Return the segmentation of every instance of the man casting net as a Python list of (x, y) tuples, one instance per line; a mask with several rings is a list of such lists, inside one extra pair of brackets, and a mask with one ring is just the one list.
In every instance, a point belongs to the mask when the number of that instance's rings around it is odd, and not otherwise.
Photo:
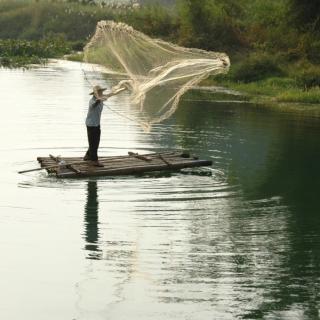
[(153, 39), (123, 23), (116, 23), (112, 21), (100, 21), (97, 25), (96, 32), (85, 48), (85, 61), (102, 65), (114, 72), (124, 73), (128, 80), (120, 82), (114, 89), (125, 86), (130, 88), (132, 105), (139, 111), (134, 117), (146, 131), (149, 131), (152, 125), (160, 122), (170, 117), (178, 107), (179, 101), (182, 95), (193, 86), (209, 76), (227, 72), (230, 66), (229, 57), (225, 53), (210, 52), (198, 49), (191, 49), (182, 47), (157, 39)]

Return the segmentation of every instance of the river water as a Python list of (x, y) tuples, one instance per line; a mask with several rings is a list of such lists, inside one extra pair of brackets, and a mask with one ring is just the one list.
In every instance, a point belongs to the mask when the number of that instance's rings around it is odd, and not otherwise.
[[(143, 153), (171, 149), (186, 149), (214, 163), (211, 168), (191, 169), (177, 173), (157, 173), (140, 176), (62, 180), (47, 176), (44, 171), (18, 175), (17, 171), (38, 166), (36, 157), (50, 154), (66, 156), (83, 156), (87, 146), (84, 119), (86, 114), (90, 88), (78, 63), (54, 62), (45, 67), (39, 67), (28, 70), (0, 70), (1, 103), (0, 150), (1, 185), (0, 216), (0, 318), (6, 320), (98, 320), (102, 319), (119, 320), (147, 320), (268, 319), (319, 319), (320, 299), (320, 169), (320, 118), (270, 110), (241, 103), (202, 101), (190, 98), (181, 101), (181, 106), (173, 117), (147, 134), (136, 124), (107, 109), (103, 113), (100, 155), (118, 155), (133, 151)], [(128, 96), (124, 94), (108, 100), (109, 106), (121, 112), (130, 112)], [(88, 69), (89, 79), (104, 84), (101, 73)], [(105, 81), (111, 86), (113, 79)]]

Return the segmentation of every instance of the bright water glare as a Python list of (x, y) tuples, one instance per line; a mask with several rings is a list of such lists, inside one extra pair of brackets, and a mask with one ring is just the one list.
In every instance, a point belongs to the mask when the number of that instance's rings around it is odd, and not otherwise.
[[(245, 104), (223, 103), (185, 99), (176, 114), (166, 123), (155, 126), (151, 133), (144, 133), (139, 126), (105, 108), (103, 113), (100, 155), (120, 155), (132, 151), (143, 153), (172, 149), (187, 149), (205, 159), (214, 160), (211, 168), (193, 169), (175, 173), (160, 173), (138, 176), (60, 180), (41, 172), (18, 175), (17, 171), (37, 166), (36, 157), (50, 154), (66, 156), (83, 156), (87, 147), (85, 121), (90, 88), (85, 79), (81, 63), (57, 62), (28, 70), (0, 70), (1, 104), (0, 149), (1, 187), (0, 210), (0, 318), (7, 320), (73, 320), (138, 320), (277, 319), (318, 319), (320, 300), (320, 206), (319, 201), (320, 119), (292, 113), (278, 112)], [(106, 103), (119, 112), (130, 112), (127, 93), (112, 98)], [(90, 79), (112, 86), (116, 80), (103, 80), (103, 75), (88, 68)]]

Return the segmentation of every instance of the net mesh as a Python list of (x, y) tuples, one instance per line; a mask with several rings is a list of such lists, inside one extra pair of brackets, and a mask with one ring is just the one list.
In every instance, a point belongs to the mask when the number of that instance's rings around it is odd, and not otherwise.
[(84, 49), (85, 61), (102, 65), (111, 71), (125, 74), (128, 80), (118, 84), (116, 88), (123, 86), (129, 87), (131, 93), (130, 97), (132, 105), (139, 111), (134, 116), (146, 132), (150, 130), (152, 125), (160, 122), (170, 117), (177, 109), (181, 96), (188, 90), (210, 75), (228, 72), (230, 64), (227, 54), (181, 47), (158, 39), (153, 39), (125, 24), (111, 21), (100, 21), (97, 25), (96, 32)]

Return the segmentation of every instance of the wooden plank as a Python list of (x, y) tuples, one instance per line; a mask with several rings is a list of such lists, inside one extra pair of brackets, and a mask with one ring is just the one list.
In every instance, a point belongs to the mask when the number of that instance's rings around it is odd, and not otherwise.
[[(99, 157), (99, 161), (108, 160), (115, 160), (127, 158), (129, 158), (131, 157), (127, 155), (124, 155), (120, 156), (115, 156)], [(183, 153), (179, 151), (168, 151), (166, 152), (161, 152), (161, 154), (166, 156), (167, 157), (172, 157), (170, 156), (178, 157), (182, 157)], [(83, 157), (64, 157), (64, 159), (66, 159), (71, 162), (79, 162), (83, 161)], [(142, 156), (146, 157), (154, 158), (158, 157), (158, 154), (160, 153), (153, 153), (149, 154), (145, 154)], [(41, 162), (42, 161), (46, 160), (50, 161), (51, 160), (50, 157), (37, 157), (37, 161)]]
[[(126, 162), (123, 161), (111, 164), (107, 163), (104, 167), (100, 168), (101, 167), (95, 167), (87, 163), (77, 164), (77, 168), (79, 168), (81, 172), (92, 171), (98, 172), (101, 171), (102, 173), (109, 170), (116, 169), (123, 167), (133, 168), (139, 166), (141, 166), (141, 162)], [(156, 160), (158, 161), (154, 161), (151, 163), (155, 166), (163, 166), (164, 163), (167, 168), (167, 169), (174, 168), (176, 164), (177, 165), (181, 164), (181, 160), (179, 161), (170, 163), (170, 166), (159, 159)], [(61, 167), (56, 165), (47, 168), (57, 172), (60, 171)], [(189, 166), (189, 163), (191, 163), (191, 166), (197, 162), (190, 160), (183, 162), (185, 166)], [(148, 171), (149, 166), (146, 164), (144, 166)], [(64, 169), (64, 173), (65, 171), (67, 169)]]
[[(94, 167), (97, 170), (102, 170), (121, 167), (122, 166), (133, 166), (131, 167), (142, 165), (140, 161), (131, 160), (126, 161), (109, 162), (107, 161), (102, 162), (105, 166), (101, 168), (97, 167)], [(154, 165), (160, 165), (164, 163), (169, 167), (169, 166), (180, 163), (182, 160), (180, 159), (174, 160), (172, 159), (169, 163), (165, 158), (166, 162), (165, 162), (159, 158), (152, 161), (153, 166)], [(93, 167), (90, 163), (85, 163), (83, 162), (79, 163), (77, 162), (73, 164), (80, 170), (86, 170), (91, 167)], [(42, 162), (42, 166), (54, 169), (55, 168), (64, 168), (59, 165), (56, 164), (52, 165), (48, 164), (50, 163)], [(183, 161), (186, 162), (192, 162), (192, 160), (186, 160), (188, 161)], [(146, 162), (143, 163), (147, 166), (150, 162), (144, 163)]]
[[(73, 163), (69, 163), (66, 161), (67, 160), (60, 157), (62, 156), (58, 156), (56, 157), (50, 154), (49, 153), (49, 157), (56, 162), (61, 165), (61, 167), (65, 166), (68, 170), (69, 169), (74, 172), (78, 174), (82, 173), (81, 172), (81, 171), (75, 168), (72, 164)], [(61, 162), (65, 162), (66, 163), (61, 163)]]
[(104, 164), (104, 167), (96, 167), (87, 161), (83, 161), (81, 157), (64, 157), (63, 159), (69, 166), (71, 163), (71, 167), (67, 167), (61, 168), (61, 166), (57, 165), (57, 162), (63, 158), (50, 155), (50, 157), (39, 157), (37, 158), (41, 165), (41, 166), (46, 168), (48, 172), (56, 174), (60, 178), (68, 178), (92, 176), (108, 176), (143, 173), (148, 172), (166, 170), (178, 170), (185, 168), (204, 166), (208, 166), (212, 165), (212, 161), (204, 160), (196, 160), (190, 157), (189, 153), (177, 151), (171, 151), (167, 152), (155, 153), (141, 155), (133, 152), (128, 152), (128, 155), (120, 156), (100, 157), (99, 161)]
[[(106, 169), (93, 170), (89, 172), (82, 171), (78, 176), (71, 172), (68, 172), (57, 174), (57, 177), (63, 178), (74, 177), (97, 176), (105, 175), (106, 176), (123, 175), (134, 174), (164, 170), (168, 170), (168, 165), (164, 163), (156, 165), (151, 164), (136, 166), (135, 167), (129, 166), (110, 169)], [(181, 162), (176, 164), (172, 164), (169, 170), (179, 170), (185, 168), (205, 166), (211, 166), (213, 161), (205, 160), (197, 160), (193, 161)]]
[[(49, 157), (38, 157), (37, 159), (39, 163), (40, 161), (41, 168), (30, 169), (26, 170), (18, 171), (18, 173), (24, 173), (43, 170), (47, 170), (49, 172), (58, 173), (59, 169), (67, 168), (72, 171), (76, 173), (80, 173), (81, 171), (75, 168), (74, 165), (84, 162), (83, 160), (70, 163), (71, 162), (67, 162), (60, 157), (56, 157), (50, 154)], [(61, 163), (59, 162), (63, 161), (66, 163)]]
[[(118, 168), (124, 166), (132, 167), (141, 165), (141, 162), (134, 159), (127, 159), (124, 161), (125, 160), (113, 162), (103, 161), (104, 167), (100, 168), (98, 167), (94, 167), (96, 171), (99, 170), (105, 171), (106, 170), (114, 168)], [(89, 164), (85, 163), (82, 163), (76, 166), (80, 169), (83, 171), (86, 170), (90, 167), (93, 167)], [(170, 166), (172, 164), (179, 163), (182, 161), (189, 162), (193, 160), (185, 159), (183, 159), (179, 158), (181, 159), (177, 159), (171, 160)], [(163, 164), (163, 160), (159, 158), (152, 160), (152, 164), (155, 165), (159, 165)], [(146, 167), (150, 162), (145, 163), (144, 161)], [(169, 164), (165, 162), (167, 166)]]
[(147, 162), (151, 161), (153, 160), (149, 157), (142, 155), (137, 154), (139, 153), (130, 152), (129, 150), (128, 155), (136, 158)]
[(171, 163), (167, 160), (163, 157), (165, 156), (163, 156), (160, 154), (158, 155), (161, 160), (169, 167), (172, 167), (172, 163)]
[(67, 168), (78, 174), (82, 173), (81, 172), (81, 171), (77, 169), (71, 164), (67, 164), (66, 167)]
[[(72, 166), (78, 164), (79, 164), (79, 162), (62, 164), (56, 163), (53, 165), (47, 165), (46, 166), (45, 161), (41, 160), (45, 158), (38, 158), (39, 163), (40, 161), (41, 167), (42, 168), (38, 168), (30, 169), (26, 170), (18, 171), (19, 174), (24, 173), (37, 171), (44, 170), (44, 169), (47, 170), (53, 171), (53, 169), (60, 169), (67, 166)], [(80, 171), (76, 169), (75, 169), (75, 171)], [(82, 160), (81, 162), (83, 162)]]
[(56, 157), (51, 154), (49, 154), (49, 157), (54, 161), (58, 163), (61, 161), (61, 160), (60, 156), (58, 156)]
[[(129, 163), (133, 165), (135, 165), (135, 163), (140, 164), (140, 161), (138, 162), (135, 161), (135, 158), (126, 156), (121, 156), (123, 157), (111, 158), (101, 158), (100, 161), (102, 163), (106, 166), (114, 165), (115, 166), (119, 166), (119, 164), (124, 163)], [(64, 160), (68, 161), (68, 163), (72, 163), (78, 167), (86, 167), (91, 164), (85, 161), (81, 161), (80, 158), (68, 158), (64, 157)], [(47, 158), (38, 158), (38, 160), (41, 164), (43, 166), (55, 166), (55, 162), (51, 159)], [(176, 155), (170, 155), (170, 159), (174, 159), (174, 161), (181, 159), (181, 158), (176, 157)], [(150, 157), (151, 160), (157, 162), (162, 160), (158, 160), (158, 154), (157, 157)], [(77, 160), (80, 160), (79, 163)], [(171, 157), (175, 156), (175, 158)]]

